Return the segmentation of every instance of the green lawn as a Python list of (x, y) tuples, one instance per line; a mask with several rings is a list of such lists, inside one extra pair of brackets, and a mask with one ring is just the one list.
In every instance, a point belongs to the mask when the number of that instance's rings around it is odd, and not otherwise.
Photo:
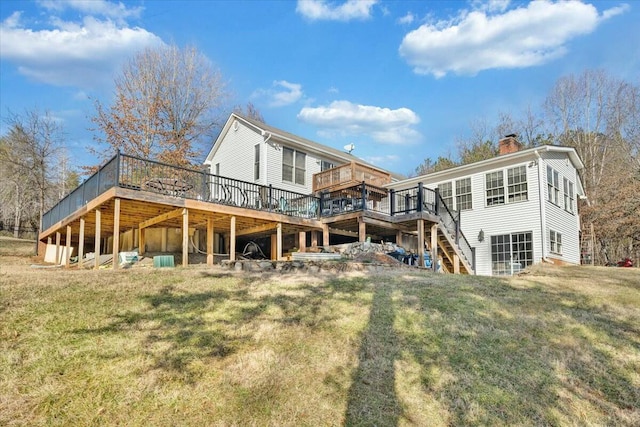
[(145, 269), (86, 271), (30, 268), (27, 258), (0, 257), (0, 425), (129, 425), (313, 426), (350, 425), (640, 425), (640, 273), (638, 269), (537, 267), (525, 276), (505, 279), (412, 272), (407, 270), (373, 276), (346, 273), (336, 276), (274, 275), (238, 275), (203, 267), (168, 269)]

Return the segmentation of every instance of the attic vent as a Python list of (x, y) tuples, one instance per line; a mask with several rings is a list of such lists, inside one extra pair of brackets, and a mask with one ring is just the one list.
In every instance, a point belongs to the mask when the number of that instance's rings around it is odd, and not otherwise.
[(237, 120), (234, 120), (233, 124), (232, 126), (234, 131), (237, 131), (239, 127), (239, 124)]

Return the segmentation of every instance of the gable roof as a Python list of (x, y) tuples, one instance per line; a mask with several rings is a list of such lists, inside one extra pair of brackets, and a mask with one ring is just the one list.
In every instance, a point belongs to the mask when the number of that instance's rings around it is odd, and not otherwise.
[(395, 180), (402, 179), (403, 177), (367, 162), (362, 159), (351, 154), (328, 146), (293, 134), (236, 113), (232, 113), (213, 145), (204, 162), (205, 165), (210, 165), (213, 158), (222, 140), (233, 124), (235, 120), (241, 121), (254, 130), (272, 141), (303, 148), (305, 151), (315, 153), (326, 159), (345, 163), (356, 162), (385, 173), (390, 173)]

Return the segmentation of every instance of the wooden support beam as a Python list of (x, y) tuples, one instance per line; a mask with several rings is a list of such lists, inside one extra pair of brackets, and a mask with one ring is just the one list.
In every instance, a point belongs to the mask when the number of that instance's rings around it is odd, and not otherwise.
[(318, 231), (314, 230), (312, 231), (311, 232), (311, 246), (312, 248), (316, 248), (318, 245)]
[(66, 237), (65, 241), (66, 245), (66, 249), (64, 263), (65, 268), (69, 268), (70, 267), (71, 247), (71, 239), (72, 235), (71, 226), (67, 224), (66, 229)]
[(79, 232), (78, 255), (78, 268), (82, 268), (83, 266), (84, 250), (85, 228), (85, 218), (81, 216), (79, 226)]
[(61, 233), (60, 232), (56, 232), (56, 257), (55, 261), (56, 265), (62, 264), (61, 263), (60, 256), (61, 256), (60, 251)]
[(236, 216), (231, 216), (230, 221), (230, 234), (229, 243), (230, 247), (229, 251), (230, 255), (230, 259), (231, 261), (235, 261), (236, 257)]
[(207, 265), (212, 266), (214, 262), (214, 223), (212, 218), (207, 218), (207, 250), (206, 248), (207, 256)]
[(401, 246), (402, 246), (402, 235), (403, 235), (402, 231), (398, 230), (396, 234), (396, 245)]
[(189, 246), (189, 213), (188, 209), (183, 209), (182, 238), (182, 266), (187, 268), (189, 259), (188, 260)]
[(278, 222), (278, 225), (276, 229), (277, 241), (277, 260), (281, 260), (282, 258), (283, 252), (282, 231), (282, 224)]
[(114, 270), (119, 269), (119, 257), (120, 235), (120, 199), (116, 198), (114, 201), (114, 219), (113, 242), (113, 266)]
[(327, 224), (323, 224), (322, 228), (323, 238), (323, 246), (328, 246), (330, 241), (329, 225)]
[(139, 225), (140, 228), (146, 228), (174, 218), (180, 217), (183, 213), (183, 208), (179, 208), (163, 214), (162, 214), (148, 220), (141, 222)]
[(277, 246), (278, 248), (277, 241), (277, 234), (272, 234), (270, 237), (271, 249), (270, 247), (271, 260), (273, 261), (277, 261)]
[(96, 228), (94, 237), (95, 241), (94, 248), (94, 269), (99, 269), (100, 265), (101, 241), (101, 212), (99, 209), (95, 209), (95, 228)]
[(302, 231), (300, 233), (299, 231), (298, 241), (299, 239), (298, 245), (300, 253), (301, 252), (306, 252), (306, 232)]
[(454, 275), (455, 274), (460, 274), (460, 259), (457, 253), (454, 253), (453, 258)]
[(438, 272), (438, 239), (437, 235), (438, 231), (438, 224), (434, 223), (431, 227), (431, 251), (432, 267), (434, 271)]
[(237, 232), (237, 236), (241, 236), (260, 233), (276, 229), (278, 225), (278, 223), (269, 223), (257, 226), (243, 229)]
[(132, 250), (137, 247), (139, 248), (139, 234), (137, 229), (135, 228), (133, 228), (131, 229), (132, 233), (132, 245), (131, 250)]
[(358, 220), (358, 238), (359, 242), (365, 242), (366, 238), (366, 224), (360, 217)]
[(333, 228), (329, 228), (329, 230), (330, 234), (339, 235), (356, 238), (359, 238), (359, 232), (344, 230)]
[(145, 236), (146, 230), (142, 228), (138, 228), (138, 242), (139, 254), (143, 255), (146, 251), (146, 241)]
[(424, 219), (418, 219), (417, 222), (418, 247), (418, 263), (421, 268), (425, 266), (424, 254), (425, 248), (425, 234)]

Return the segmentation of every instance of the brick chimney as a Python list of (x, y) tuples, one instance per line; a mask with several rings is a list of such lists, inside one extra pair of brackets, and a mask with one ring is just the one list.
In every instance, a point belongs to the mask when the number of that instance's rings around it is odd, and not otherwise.
[(517, 140), (517, 134), (510, 134), (499, 140), (499, 155), (503, 155), (517, 152), (522, 148), (522, 144)]

